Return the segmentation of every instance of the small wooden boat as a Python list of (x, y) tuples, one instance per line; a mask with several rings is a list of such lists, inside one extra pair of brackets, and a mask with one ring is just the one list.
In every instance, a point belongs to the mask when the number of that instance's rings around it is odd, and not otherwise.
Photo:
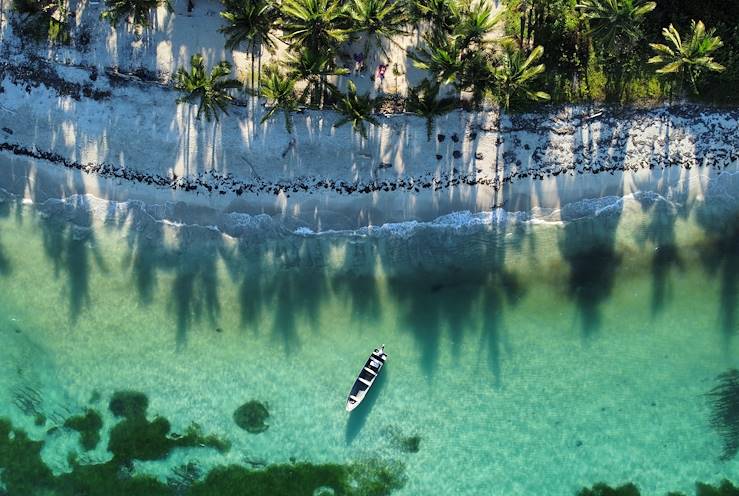
[(363, 400), (379, 374), (383, 365), (387, 358), (387, 354), (384, 351), (384, 344), (379, 348), (374, 350), (366, 362), (355, 381), (348, 398), (346, 406), (346, 411), (350, 412), (354, 410)]

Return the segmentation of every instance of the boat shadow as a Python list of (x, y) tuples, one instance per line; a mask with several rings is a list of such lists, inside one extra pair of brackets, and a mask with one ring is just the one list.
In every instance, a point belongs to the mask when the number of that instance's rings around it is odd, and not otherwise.
[(364, 427), (367, 420), (371, 413), (378, 398), (385, 388), (388, 374), (387, 365), (384, 365), (382, 371), (376, 379), (375, 382), (368, 392), (365, 398), (362, 402), (350, 415), (346, 425), (345, 436), (346, 445), (350, 445), (360, 433)]

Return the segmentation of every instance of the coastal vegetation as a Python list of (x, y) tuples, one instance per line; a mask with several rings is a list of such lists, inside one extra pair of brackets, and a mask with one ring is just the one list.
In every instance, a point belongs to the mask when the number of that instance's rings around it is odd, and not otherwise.
[[(222, 0), (224, 47), (231, 51), (246, 50), (251, 62), (248, 93), (263, 97), (268, 104), (267, 120), (278, 111), (284, 113), (286, 129), (292, 130), (291, 114), (305, 107), (321, 109), (328, 107), (343, 114), (361, 136), (373, 121), (372, 114), (386, 108), (388, 101), (381, 83), (378, 94), (357, 92), (354, 76), (363, 75), (367, 60), (386, 60), (370, 79), (383, 81), (390, 63), (386, 49), (392, 45), (406, 47), (409, 64), (425, 73), (422, 80), (409, 81), (407, 89), (395, 88), (393, 110), (407, 111), (425, 117), (431, 129), (435, 118), (457, 106), (478, 110), (495, 103), (508, 112), (526, 108), (539, 102), (636, 102), (696, 98), (728, 103), (736, 98), (727, 88), (737, 87), (739, 71), (734, 61), (739, 55), (739, 32), (727, 19), (736, 18), (738, 8), (710, 0), (701, 9), (686, 2), (627, 0), (506, 0), (499, 10), (488, 0)], [(193, 55), (190, 70), (179, 68), (173, 80), (175, 88), (185, 93), (178, 101), (198, 104), (198, 117), (216, 118), (238, 99), (236, 80), (230, 79), (231, 67), (226, 61), (217, 62), (208, 76), (203, 55)], [(14, 0), (14, 9), (21, 15), (19, 25), (58, 43), (68, 38), (67, 1), (63, 0)], [(138, 29), (148, 28), (152, 9), (172, 6), (166, 0), (108, 0), (101, 16), (115, 26), (124, 19)], [(262, 56), (265, 49), (272, 54), (266, 69), (262, 71)], [(362, 46), (361, 53), (348, 54), (350, 47)], [(394, 63), (393, 75), (406, 74)], [(350, 71), (346, 59), (355, 61), (355, 71)], [(415, 33), (415, 42), (408, 42), (410, 33)], [(432, 96), (442, 101), (432, 106)]]

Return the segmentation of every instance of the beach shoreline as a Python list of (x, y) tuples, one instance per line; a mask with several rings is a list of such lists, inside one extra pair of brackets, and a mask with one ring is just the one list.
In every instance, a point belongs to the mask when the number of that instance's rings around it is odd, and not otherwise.
[(139, 200), (148, 203), (191, 204), (201, 220), (207, 210), (269, 215), (291, 227), (317, 231), (351, 229), (413, 220), (427, 222), (454, 212), (484, 213), (499, 209), (511, 212), (553, 211), (577, 201), (649, 191), (688, 202), (701, 197), (706, 184), (725, 173), (733, 174), (739, 163), (739, 110), (689, 105), (662, 106), (648, 109), (577, 106), (548, 107), (536, 113), (502, 114), (492, 109), (478, 112), (454, 111), (438, 119), (431, 139), (426, 136), (426, 120), (407, 114), (377, 115), (381, 125), (371, 127), (365, 140), (348, 126), (334, 128), (338, 116), (332, 111), (304, 110), (295, 115), (295, 133), (288, 133), (279, 122), (258, 123), (265, 110), (258, 99), (247, 100), (215, 124), (195, 120), (194, 106), (174, 103), (178, 93), (166, 85), (120, 80), (112, 73), (89, 67), (66, 65), (19, 54), (4, 64), (0, 103), (0, 153), (16, 166), (3, 174), (5, 183), (26, 183), (30, 177), (51, 178), (42, 189), (46, 197), (62, 198), (81, 193), (115, 201)]

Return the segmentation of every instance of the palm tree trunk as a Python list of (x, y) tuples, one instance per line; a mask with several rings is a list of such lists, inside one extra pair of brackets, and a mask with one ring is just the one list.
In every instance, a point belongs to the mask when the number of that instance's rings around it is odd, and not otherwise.
[(217, 130), (218, 120), (214, 118), (213, 131), (212, 148), (211, 169), (215, 170), (216, 144), (216, 136), (217, 138), (216, 132)]
[(261, 76), (262, 56), (262, 52), (261, 43), (259, 47), (258, 60), (258, 68), (257, 87), (257, 91), (259, 91), (261, 87)]
[(251, 51), (251, 88), (253, 92), (255, 89), (255, 58), (254, 54), (255, 50), (254, 46), (252, 43), (250, 53)]
[(520, 30), (519, 49), (523, 51), (523, 45), (525, 33), (526, 16), (525, 12), (521, 14), (520, 23)]

